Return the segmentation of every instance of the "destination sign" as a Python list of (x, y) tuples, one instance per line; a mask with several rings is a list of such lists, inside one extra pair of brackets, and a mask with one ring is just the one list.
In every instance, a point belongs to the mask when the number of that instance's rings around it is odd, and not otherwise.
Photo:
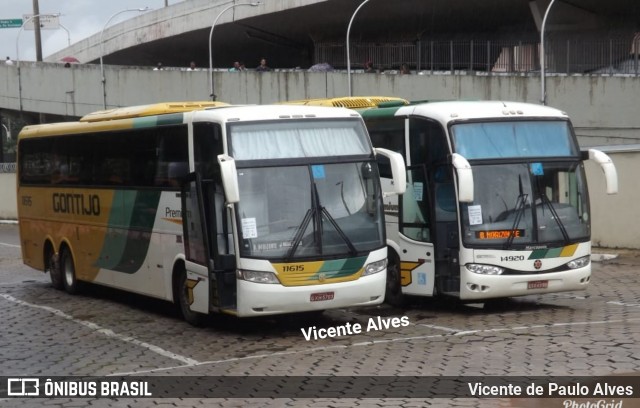
[(485, 240), (486, 239), (508, 239), (512, 234), (514, 238), (519, 238), (525, 236), (525, 230), (521, 229), (515, 230), (498, 230), (480, 231), (476, 231), (475, 234), (477, 239)]

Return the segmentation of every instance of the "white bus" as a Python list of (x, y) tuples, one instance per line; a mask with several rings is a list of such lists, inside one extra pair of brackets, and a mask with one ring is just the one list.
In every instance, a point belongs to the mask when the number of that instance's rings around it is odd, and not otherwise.
[(352, 110), (301, 106), (220, 106), (209, 103), (177, 103), (124, 108), (87, 115), (78, 122), (28, 126), (19, 135), (18, 185), (19, 221), (24, 263), (50, 273), (53, 286), (76, 294), (82, 281), (100, 284), (175, 302), (186, 320), (197, 325), (207, 313), (222, 312), (241, 317), (379, 304), (384, 300), (387, 258), (381, 186), (375, 156), (387, 156), (396, 170), (395, 188), (386, 194), (401, 194), (406, 186), (402, 155), (373, 148), (361, 117)]
[[(428, 296), (444, 295), (470, 302), (542, 293), (583, 290), (591, 280), (591, 240), (589, 198), (582, 160), (593, 159), (602, 165), (609, 194), (617, 193), (617, 177), (614, 165), (608, 156), (596, 149), (581, 153), (569, 118), (566, 113), (549, 107), (522, 103), (491, 101), (462, 102), (458, 101), (408, 104), (405, 100), (372, 108), (365, 102), (360, 110), (370, 134), (373, 144), (403, 154), (407, 165), (407, 191), (402, 197), (385, 199), (389, 255), (386, 301), (401, 306), (407, 295)], [(389, 167), (382, 158), (379, 164), (382, 179), (390, 177)]]

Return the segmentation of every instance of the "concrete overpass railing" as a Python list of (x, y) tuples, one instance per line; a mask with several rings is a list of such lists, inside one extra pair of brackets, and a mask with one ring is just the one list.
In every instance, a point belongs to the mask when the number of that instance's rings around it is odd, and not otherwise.
[[(640, 117), (637, 113), (637, 96), (640, 92), (640, 77), (620, 76), (555, 75), (547, 78), (547, 104), (566, 111), (570, 115), (583, 146), (614, 144), (631, 144), (640, 142)], [(20, 67), (20, 87), (18, 83), (18, 66), (0, 66), (0, 109), (78, 117), (103, 108), (102, 87), (99, 66), (90, 64), (73, 65), (69, 68), (53, 63), (23, 63)], [(461, 73), (453, 75), (446, 73), (423, 75), (363, 74), (353, 76), (353, 95), (392, 95), (414, 100), (478, 99), (510, 100), (539, 103), (540, 77), (535, 75), (501, 75), (481, 73)], [(347, 85), (347, 75), (343, 72), (314, 73), (295, 71), (258, 73), (252, 71), (240, 73), (223, 71), (214, 73), (215, 88), (219, 100), (236, 104), (260, 104), (299, 99), (344, 96)], [(208, 70), (191, 71), (176, 69), (154, 71), (149, 67), (105, 66), (108, 107), (126, 106), (166, 101), (208, 100)]]
[[(558, 75), (547, 78), (548, 104), (565, 111), (571, 116), (582, 147), (605, 145), (636, 144), (640, 142), (640, 117), (637, 113), (637, 97), (640, 93), (640, 77), (606, 76)], [(23, 63), (20, 68), (21, 90), (18, 84), (17, 66), (0, 65), (0, 115), (10, 114), (19, 115), (21, 111), (35, 112), (72, 117), (78, 117), (102, 108), (102, 90), (99, 65), (74, 65), (70, 68), (50, 63)], [(413, 100), (477, 99), (509, 100), (539, 103), (539, 76), (517, 75), (446, 74), (426, 75), (357, 74), (352, 76), (354, 95), (391, 95)], [(347, 88), (347, 76), (344, 72), (310, 73), (304, 71), (270, 72), (239, 72), (215, 72), (215, 87), (219, 100), (236, 104), (262, 104), (288, 100), (342, 96)], [(594, 242), (602, 246), (640, 248), (640, 221), (631, 204), (639, 200), (634, 175), (638, 173), (640, 150), (611, 153), (621, 179), (619, 196), (604, 196), (600, 172), (587, 166), (592, 202)], [(150, 68), (105, 66), (108, 107), (127, 106), (166, 101), (208, 100), (208, 70), (192, 72), (178, 69), (154, 71)], [(0, 208), (0, 218), (15, 218), (15, 196), (4, 196)], [(1, 191), (15, 192), (15, 176), (10, 174), (0, 174)]]

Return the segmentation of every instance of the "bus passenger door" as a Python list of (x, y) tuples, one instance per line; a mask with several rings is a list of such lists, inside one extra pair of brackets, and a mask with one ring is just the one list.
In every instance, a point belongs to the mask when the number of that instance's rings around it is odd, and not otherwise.
[[(182, 187), (182, 211), (187, 282), (193, 292), (191, 310), (202, 313), (207, 313), (211, 310), (235, 308), (235, 257), (231, 255), (217, 255), (215, 235), (216, 217), (214, 209), (215, 184), (210, 181), (202, 181), (198, 173), (190, 173)], [(233, 279), (226, 279), (230, 274)]]
[(427, 181), (424, 166), (408, 166), (407, 171), (407, 188), (405, 194), (399, 199), (401, 200), (399, 245), (401, 262), (400, 269), (402, 292), (405, 294), (427, 296), (432, 296), (435, 282), (434, 249), (432, 235), (430, 199), (429, 185)]

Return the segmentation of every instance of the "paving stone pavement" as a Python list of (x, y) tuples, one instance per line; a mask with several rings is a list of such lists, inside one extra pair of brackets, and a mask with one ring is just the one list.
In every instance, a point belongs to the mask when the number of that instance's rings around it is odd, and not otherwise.
[[(488, 306), (447, 304), (416, 300), (406, 310), (382, 306), (372, 308), (329, 311), (319, 317), (300, 316), (242, 320), (226, 317), (213, 317), (205, 328), (194, 328), (178, 319), (172, 307), (164, 302), (103, 288), (90, 287), (80, 295), (72, 296), (51, 287), (47, 276), (21, 264), (17, 227), (0, 225), (0, 371), (3, 376), (99, 376), (122, 375), (153, 376), (362, 376), (592, 376), (640, 373), (640, 252), (621, 251), (618, 258), (593, 265), (592, 283), (586, 291), (519, 298)], [(0, 399), (1, 407), (188, 407), (193, 406), (254, 407), (498, 407), (529, 406), (533, 402), (508, 399), (436, 398), (316, 398), (312, 399), (258, 398), (203, 399), (199, 398), (79, 399)], [(359, 323), (366, 327), (369, 320), (407, 316), (411, 325), (327, 339), (305, 341), (301, 329)], [(633, 406), (634, 401), (625, 401), (625, 407)]]

